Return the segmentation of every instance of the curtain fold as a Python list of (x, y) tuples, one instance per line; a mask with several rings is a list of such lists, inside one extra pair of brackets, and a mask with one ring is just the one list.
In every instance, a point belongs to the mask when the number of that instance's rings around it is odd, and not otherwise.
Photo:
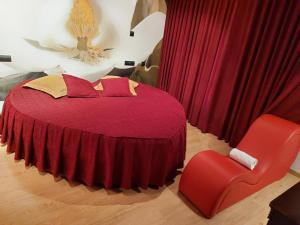
[(161, 67), (158, 86), (176, 97), (184, 106), (189, 122), (203, 131), (212, 133), (225, 140), (234, 146), (239, 142), (252, 122), (263, 113), (272, 113), (293, 121), (300, 123), (299, 60), (299, 32), (300, 2), (296, 0), (283, 1), (263, 0), (191, 0), (187, 1), (173, 0), (168, 2), (168, 8), (164, 40), (162, 50)]

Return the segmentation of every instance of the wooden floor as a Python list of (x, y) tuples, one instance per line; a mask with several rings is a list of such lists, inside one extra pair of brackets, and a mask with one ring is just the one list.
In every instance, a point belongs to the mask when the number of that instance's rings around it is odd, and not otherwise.
[[(25, 168), (23, 160), (15, 162), (12, 155), (7, 155), (4, 147), (0, 147), (0, 225), (124, 225), (229, 225), (261, 225), (266, 224), (269, 209), (268, 205), (271, 200), (299, 181), (300, 179), (288, 173), (281, 181), (276, 182), (255, 194), (225, 210), (210, 220), (203, 218), (178, 192), (178, 184), (180, 176), (176, 177), (175, 182), (158, 190), (149, 189), (145, 190), (107, 190), (87, 187), (79, 184), (71, 184), (62, 179), (55, 179), (49, 174), (40, 174), (35, 167)], [(186, 163), (195, 154), (201, 150), (212, 148), (222, 153), (226, 153), (229, 148), (224, 142), (216, 139), (213, 135), (203, 134), (196, 128), (188, 126), (187, 156)]]

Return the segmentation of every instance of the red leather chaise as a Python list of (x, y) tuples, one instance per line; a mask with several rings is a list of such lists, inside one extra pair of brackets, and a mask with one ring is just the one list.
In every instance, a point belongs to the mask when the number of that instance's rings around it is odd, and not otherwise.
[(217, 213), (275, 181), (280, 179), (287, 173), (297, 154), (300, 149), (300, 127), (299, 125), (272, 115), (267, 114), (258, 118), (252, 125), (242, 140), (238, 145), (237, 148), (245, 152), (258, 159), (258, 163), (254, 170), (252, 171), (241, 165), (227, 156), (223, 156), (212, 150), (203, 151), (194, 156), (184, 169), (179, 185), (179, 189), (206, 217), (211, 218)]

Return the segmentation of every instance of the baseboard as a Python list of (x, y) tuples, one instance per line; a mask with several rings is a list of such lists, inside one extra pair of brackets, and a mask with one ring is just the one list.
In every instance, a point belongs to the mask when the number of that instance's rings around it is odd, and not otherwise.
[(291, 169), (290, 168), (289, 173), (290, 173), (295, 176), (299, 178), (300, 178), (300, 173), (295, 171)]

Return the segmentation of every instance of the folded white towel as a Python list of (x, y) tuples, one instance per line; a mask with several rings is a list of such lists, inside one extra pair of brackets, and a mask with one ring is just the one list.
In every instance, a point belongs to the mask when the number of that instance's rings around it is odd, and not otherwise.
[(252, 170), (254, 169), (258, 162), (258, 160), (250, 155), (236, 148), (233, 148), (230, 152), (229, 154), (230, 158), (231, 158), (243, 165)]
[(1, 115), (4, 102), (5, 101), (0, 101), (0, 115)]

